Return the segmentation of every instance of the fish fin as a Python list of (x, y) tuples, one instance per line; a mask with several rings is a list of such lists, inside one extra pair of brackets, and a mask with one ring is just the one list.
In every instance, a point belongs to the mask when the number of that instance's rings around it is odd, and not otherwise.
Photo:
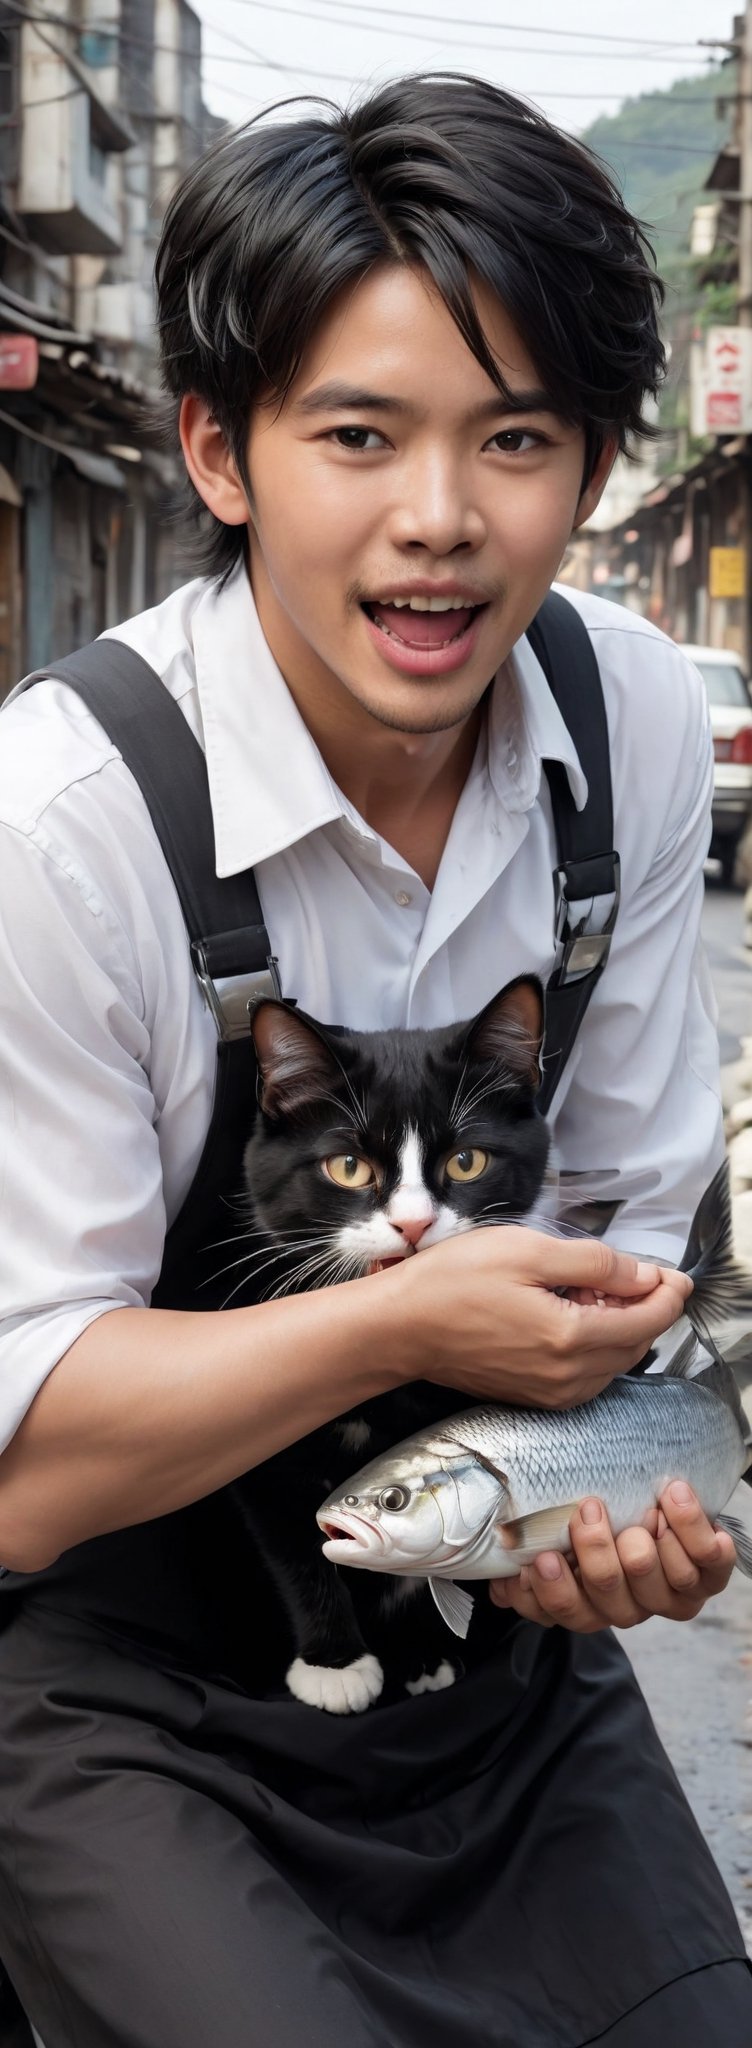
[(694, 1291), (685, 1305), (685, 1314), (703, 1343), (718, 1363), (720, 1356), (709, 1325), (734, 1316), (752, 1315), (752, 1277), (734, 1257), (729, 1163), (725, 1159), (701, 1199), (692, 1222), (686, 1248), (679, 1267), (693, 1279)]
[(474, 1603), (473, 1597), (453, 1581), (429, 1577), (428, 1582), (433, 1599), (441, 1616), (453, 1633), (464, 1640), (467, 1636)]
[(497, 1530), (502, 1544), (512, 1552), (518, 1548), (535, 1549), (558, 1548), (563, 1524), (567, 1528), (580, 1503), (580, 1499), (557, 1504), (506, 1523), (497, 1523)]
[(747, 1332), (725, 1351), (724, 1355), (727, 1363), (732, 1367), (742, 1393), (752, 1384), (752, 1331)]
[(731, 1536), (735, 1546), (737, 1555), (736, 1560), (738, 1568), (747, 1576), (752, 1578), (752, 1536), (741, 1521), (733, 1515), (722, 1513), (715, 1516), (715, 1524)]
[(698, 1355), (698, 1340), (695, 1332), (692, 1328), (677, 1349), (669, 1358), (660, 1375), (653, 1375), (657, 1378), (674, 1379), (687, 1379), (692, 1377), (690, 1370)]

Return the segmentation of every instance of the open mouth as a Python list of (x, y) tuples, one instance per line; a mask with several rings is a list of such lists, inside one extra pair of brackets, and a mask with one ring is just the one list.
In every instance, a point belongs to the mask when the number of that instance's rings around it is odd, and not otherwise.
[(367, 1271), (371, 1274), (381, 1272), (404, 1262), (404, 1259), (413, 1254), (414, 1246), (406, 1247), (405, 1252), (400, 1252), (383, 1258), (372, 1260)]
[(383, 1544), (383, 1537), (377, 1527), (371, 1522), (365, 1522), (355, 1515), (349, 1514), (341, 1519), (336, 1513), (329, 1512), (325, 1514), (317, 1513), (317, 1520), (320, 1528), (327, 1541), (351, 1546), (353, 1550), (360, 1549), (368, 1552)]
[(361, 607), (372, 623), (387, 637), (409, 649), (427, 651), (446, 648), (462, 640), (479, 615), (488, 608), (486, 603), (478, 604), (455, 605), (441, 610), (414, 608), (410, 605), (397, 605), (375, 601), (364, 601)]

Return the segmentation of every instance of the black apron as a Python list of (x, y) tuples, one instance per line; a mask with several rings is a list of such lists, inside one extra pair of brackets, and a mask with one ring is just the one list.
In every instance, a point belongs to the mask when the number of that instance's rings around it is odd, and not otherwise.
[[(250, 2048), (330, 2048), (334, 2029), (360, 2048), (580, 2048), (661, 1988), (689, 1973), (745, 1954), (730, 1903), (661, 1748), (627, 1661), (608, 1632), (587, 1638), (539, 1628), (493, 1609), (480, 1590), (465, 1674), (451, 1690), (407, 1699), (388, 1691), (367, 1713), (342, 1719), (302, 1706), (284, 1691), (278, 1610), (262, 1573), (239, 1547), (237, 1520), (222, 1492), (181, 1512), (80, 1545), (39, 1575), (5, 1574), (0, 1585), (6, 1626), (0, 1639), (0, 1809), (15, 1775), (27, 1843), (36, 1826), (44, 1864), (45, 1821), (97, 1772), (106, 1777), (108, 1843), (128, 1818), (131, 1791), (150, 1771), (159, 1783), (164, 1839), (201, 1796), (243, 1826), (244, 1869), (254, 1868), (252, 1924), (260, 1999), (264, 1961), (273, 1971), (275, 2017), (247, 2023)], [(192, 931), (197, 963), (229, 1034), (220, 1040), (216, 1110), (194, 1185), (168, 1237), (154, 1305), (198, 1312), (220, 1305), (206, 1279), (228, 1227), (227, 1197), (239, 1188), (253, 1084), (251, 1036), (231, 1031), (238, 1004), (239, 934), (256, 934), (256, 975), (274, 975), (262, 919), (244, 877), (226, 886), (227, 923), (209, 936), (198, 905)], [(134, 2018), (122, 2038), (138, 2048), (160, 2048)], [(6, 1852), (0, 1847), (0, 1882), (13, 1897)], [(115, 1921), (100, 1939), (116, 1952)], [(195, 840), (198, 820), (188, 811), (183, 822)], [(73, 1817), (70, 1873), (78, 1847)]]

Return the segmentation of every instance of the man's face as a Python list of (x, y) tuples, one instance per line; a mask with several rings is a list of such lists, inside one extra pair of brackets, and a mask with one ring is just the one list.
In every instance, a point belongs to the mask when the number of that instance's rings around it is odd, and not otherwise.
[[(593, 484), (581, 498), (585, 434), (550, 411), (534, 366), (499, 301), (479, 284), (476, 299), (486, 336), (512, 393), (527, 396), (520, 410), (510, 408), (471, 352), (426, 273), (384, 264), (331, 304), (285, 403), (257, 409), (247, 451), (253, 501), (250, 543), (253, 590), (265, 636), (301, 708), (316, 700), (363, 729), (363, 719), (412, 735), (446, 730), (466, 720), (512, 645), (530, 622), (557, 571), (570, 533), (596, 503), (614, 451), (609, 450)], [(468, 600), (460, 609), (435, 611), (387, 603), (413, 595)]]

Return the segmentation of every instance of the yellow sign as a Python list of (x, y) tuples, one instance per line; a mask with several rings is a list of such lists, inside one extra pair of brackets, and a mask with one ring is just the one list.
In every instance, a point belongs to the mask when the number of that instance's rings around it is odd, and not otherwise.
[(711, 598), (743, 598), (746, 594), (746, 566), (744, 549), (739, 547), (717, 547), (710, 548), (710, 584), (709, 593)]

